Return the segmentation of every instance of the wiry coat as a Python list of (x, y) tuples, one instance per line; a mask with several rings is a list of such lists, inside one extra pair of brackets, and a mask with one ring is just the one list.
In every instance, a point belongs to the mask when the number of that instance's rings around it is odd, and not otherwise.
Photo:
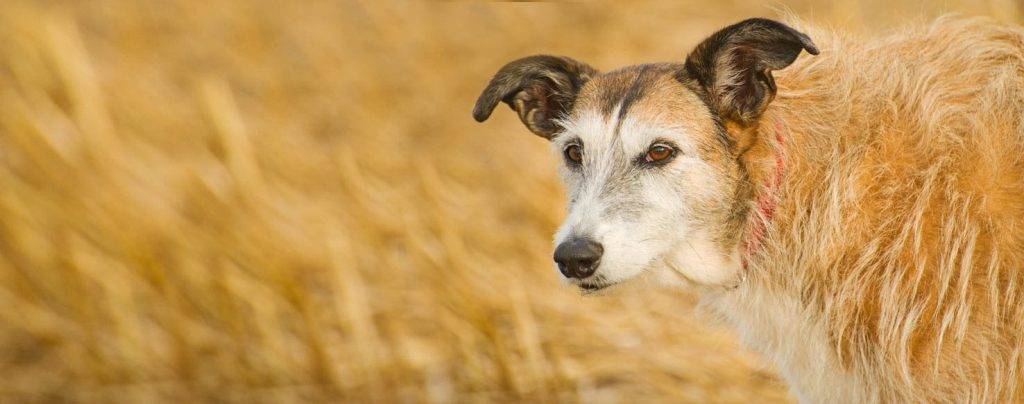
[(565, 156), (560, 170), (569, 195), (569, 212), (556, 237), (555, 259), (563, 276), (585, 290), (598, 290), (640, 275), (673, 285), (700, 285), (706, 305), (732, 323), (748, 343), (773, 359), (799, 398), (813, 402), (999, 402), (1024, 400), (1020, 385), (1024, 363), (1024, 149), (1024, 31), (985, 20), (948, 18), (877, 41), (808, 29), (809, 35), (777, 21), (753, 18), (728, 26), (708, 37), (682, 63), (636, 65), (604, 73), (567, 57), (541, 55), (515, 60), (499, 70), (476, 103), (473, 117), (483, 122), (501, 100), (517, 111), (523, 123)]
[[(778, 204), (760, 248), (750, 259), (745, 280), (737, 289), (705, 292), (705, 303), (737, 327), (747, 342), (773, 359), (801, 399), (817, 402), (852, 401), (1006, 402), (1023, 400), (1021, 389), (1024, 367), (1024, 65), (1024, 31), (980, 19), (944, 18), (927, 26), (909, 30), (875, 41), (804, 27), (822, 51), (819, 56), (801, 58), (775, 75), (779, 91), (763, 117), (754, 151), (745, 157), (754, 177), (766, 177), (771, 154), (784, 150), (785, 171), (777, 197)], [(771, 121), (780, 122), (782, 145), (775, 145)]]

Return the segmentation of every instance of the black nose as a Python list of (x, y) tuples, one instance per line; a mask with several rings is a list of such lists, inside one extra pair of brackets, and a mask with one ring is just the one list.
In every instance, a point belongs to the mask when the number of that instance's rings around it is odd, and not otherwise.
[(603, 252), (602, 245), (587, 238), (574, 238), (560, 244), (556, 249), (554, 253), (554, 260), (558, 265), (560, 272), (565, 276), (571, 278), (583, 279), (593, 274), (596, 270)]

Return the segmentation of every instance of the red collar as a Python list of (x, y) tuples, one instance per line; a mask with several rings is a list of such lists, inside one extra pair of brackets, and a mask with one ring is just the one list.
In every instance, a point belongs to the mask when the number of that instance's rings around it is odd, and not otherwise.
[(777, 117), (774, 121), (774, 132), (775, 144), (773, 148), (775, 160), (775, 169), (772, 178), (764, 184), (758, 195), (756, 202), (756, 210), (751, 218), (748, 233), (743, 242), (743, 249), (741, 259), (742, 267), (746, 269), (750, 258), (761, 245), (766, 235), (767, 227), (774, 216), (778, 201), (778, 192), (785, 169), (784, 168), (785, 146), (783, 136), (784, 129), (781, 121)]

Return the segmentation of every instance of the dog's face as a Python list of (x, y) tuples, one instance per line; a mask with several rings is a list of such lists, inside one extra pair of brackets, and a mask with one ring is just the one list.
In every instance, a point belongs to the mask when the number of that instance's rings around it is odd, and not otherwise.
[(479, 99), (473, 114), (480, 121), (486, 119), (499, 100), (508, 103), (531, 131), (549, 140), (561, 163), (559, 171), (568, 191), (568, 215), (556, 235), (554, 259), (561, 274), (585, 290), (599, 289), (644, 274), (670, 284), (693, 283), (724, 286), (736, 281), (741, 268), (739, 245), (747, 219), (752, 187), (739, 157), (748, 141), (729, 133), (725, 126), (752, 127), (774, 95), (775, 87), (770, 71), (790, 65), (802, 49), (818, 53), (808, 37), (784, 25), (770, 20), (752, 19), (730, 26), (708, 38), (691, 53), (685, 63), (634, 66), (603, 74), (584, 64), (565, 57), (535, 56), (513, 61), (500, 70)]
[(569, 262), (558, 262), (564, 275), (585, 288), (594, 289), (619, 282), (645, 272), (669, 282), (678, 282), (680, 276), (697, 282), (716, 284), (730, 282), (739, 267), (735, 244), (737, 226), (728, 225), (747, 207), (740, 191), (744, 185), (740, 169), (730, 150), (729, 142), (715, 118), (688, 80), (679, 81), (686, 72), (682, 63), (632, 67), (594, 77), (580, 89), (573, 111), (559, 122), (561, 129), (552, 139), (551, 145), (561, 162), (559, 170), (566, 186), (569, 213), (555, 236), (555, 247), (591, 242), (602, 250), (599, 259), (584, 268)]

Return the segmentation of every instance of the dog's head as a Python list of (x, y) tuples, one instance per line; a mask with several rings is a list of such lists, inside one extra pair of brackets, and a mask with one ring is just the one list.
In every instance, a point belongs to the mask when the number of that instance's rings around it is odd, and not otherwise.
[(549, 140), (562, 161), (559, 170), (568, 190), (568, 216), (556, 234), (554, 259), (561, 273), (583, 289), (593, 290), (621, 282), (644, 272), (671, 284), (684, 280), (709, 285), (725, 285), (736, 279), (740, 269), (739, 254), (740, 234), (747, 219), (752, 187), (739, 157), (751, 141), (737, 134), (751, 131), (725, 129), (754, 127), (777, 90), (771, 71), (790, 65), (803, 49), (814, 55), (818, 51), (807, 36), (779, 22), (752, 18), (723, 29), (706, 39), (691, 52), (685, 62), (633, 66), (605, 73), (570, 58), (541, 55), (516, 60), (501, 68), (480, 96), (473, 113), (477, 122), (487, 119), (500, 100), (510, 105), (530, 131)]

